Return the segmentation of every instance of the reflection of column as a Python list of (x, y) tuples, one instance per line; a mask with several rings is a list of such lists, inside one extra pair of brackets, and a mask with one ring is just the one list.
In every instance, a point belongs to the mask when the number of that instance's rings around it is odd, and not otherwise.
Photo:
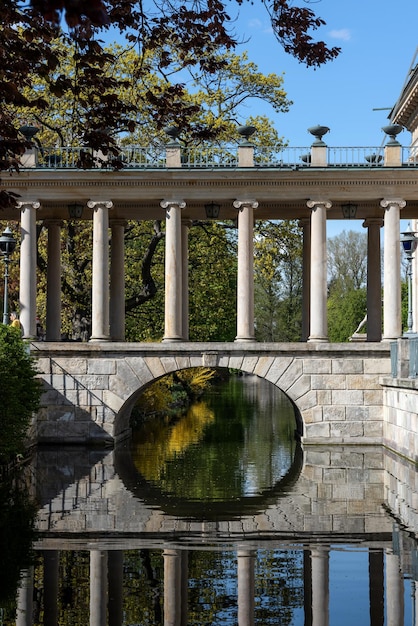
[(369, 550), (369, 593), (370, 615), (370, 626), (384, 626), (384, 565), (383, 550)]
[(310, 550), (305, 549), (303, 552), (303, 571), (304, 593), (304, 626), (312, 626), (312, 580), (311, 557)]
[(21, 580), (17, 598), (16, 626), (32, 626), (33, 622), (33, 567), (31, 567), (21, 572)]
[(395, 554), (386, 552), (386, 587), (387, 609), (387, 626), (398, 626), (404, 624), (404, 613), (403, 580), (400, 568), (400, 558)]
[(185, 341), (189, 341), (189, 283), (188, 250), (188, 242), (189, 230), (191, 226), (191, 220), (181, 220), (182, 246), (182, 336)]
[(181, 553), (181, 626), (187, 626), (188, 622), (188, 550), (182, 550)]
[(111, 255), (110, 278), (110, 335), (113, 340), (118, 341), (124, 341), (125, 337), (125, 281), (124, 258), (124, 235), (126, 222), (123, 220), (111, 220)]
[(165, 324), (164, 341), (182, 341), (182, 272), (181, 235), (181, 211), (186, 205), (184, 201), (176, 200), (165, 200), (160, 203), (162, 208), (166, 210), (166, 231), (165, 264)]
[(299, 220), (299, 225), (303, 230), (303, 253), (302, 276), (302, 335), (301, 340), (305, 342), (308, 338), (310, 333), (310, 273), (311, 251), (311, 237), (310, 220), (307, 218)]
[(383, 332), (383, 340), (389, 340), (396, 339), (401, 336), (402, 332), (401, 317), (401, 292), (400, 269), (400, 209), (406, 205), (405, 201), (400, 199), (392, 200), (386, 199), (381, 201), (381, 206), (385, 209), (384, 224), (384, 266), (383, 270), (384, 278), (384, 283)]
[(107, 582), (108, 560), (106, 551), (90, 550), (90, 626), (106, 626), (107, 608)]
[(182, 565), (182, 551), (174, 549), (166, 549), (163, 551), (164, 567), (164, 626), (182, 626)]
[(310, 200), (307, 204), (311, 210), (311, 279), (310, 286), (311, 290), (310, 305), (310, 330), (309, 341), (324, 342), (328, 342), (327, 313), (327, 260), (326, 237), (326, 211), (332, 206), (331, 202)]
[(20, 320), (23, 332), (23, 338), (32, 339), (36, 337), (36, 271), (37, 263), (36, 254), (37, 248), (36, 225), (36, 211), (40, 206), (39, 202), (36, 201), (32, 202), (18, 202), (17, 205), (21, 212), (21, 236), (20, 259)]
[(43, 223), (47, 228), (48, 232), (47, 255), (47, 292), (46, 315), (46, 341), (61, 341), (61, 233), (62, 221), (58, 220), (47, 220)]
[(109, 332), (109, 223), (109, 211), (113, 206), (112, 201), (93, 201), (89, 200), (87, 206), (93, 210), (93, 245), (92, 268), (92, 332), (91, 341), (101, 341), (110, 339)]
[(58, 623), (58, 594), (59, 552), (55, 550), (43, 552), (44, 570), (44, 583), (43, 587), (44, 591), (44, 626), (56, 626)]
[(311, 551), (312, 587), (312, 626), (328, 626), (329, 622), (329, 553), (327, 549), (319, 548)]
[(254, 570), (256, 557), (254, 552), (249, 550), (237, 550), (238, 572), (238, 626), (254, 626), (254, 613), (255, 575)]
[(380, 232), (383, 222), (380, 218), (368, 218), (363, 223), (363, 227), (367, 228), (367, 341), (375, 341), (380, 342), (382, 334), (382, 312), (381, 301), (382, 297), (381, 280), (381, 257)]
[(236, 341), (254, 341), (254, 261), (253, 244), (254, 210), (258, 208), (258, 203), (254, 200), (235, 200), (233, 204), (238, 211), (238, 252), (237, 275), (237, 332)]
[(112, 550), (108, 552), (108, 572), (109, 594), (109, 626), (120, 626), (123, 622), (123, 550)]

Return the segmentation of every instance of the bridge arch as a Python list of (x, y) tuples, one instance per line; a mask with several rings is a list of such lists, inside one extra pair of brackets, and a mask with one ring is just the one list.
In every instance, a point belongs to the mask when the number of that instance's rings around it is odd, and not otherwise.
[[(171, 374), (196, 367), (196, 365), (190, 365), (176, 368), (171, 361), (169, 370), (146, 383), (132, 392), (132, 394), (124, 403), (118, 412), (115, 416), (115, 433), (116, 439), (122, 438), (125, 433), (129, 432), (129, 426), (132, 409), (140, 396), (147, 388), (155, 382)], [(287, 394), (279, 385), (273, 383), (267, 379), (265, 379), (283, 392), (290, 401), (293, 407), (295, 422), (295, 436), (299, 441), (303, 435), (303, 422), (302, 417), (297, 405), (292, 397)], [(204, 366), (218, 371), (227, 370), (234, 370), (263, 379), (263, 377), (250, 371), (235, 367), (211, 365)], [(141, 375), (143, 364), (140, 362), (130, 362), (135, 374)], [(140, 369), (135, 373), (136, 367)]]
[[(124, 401), (115, 415), (114, 431), (116, 439), (122, 438), (129, 430), (129, 422), (132, 409), (138, 398), (149, 385), (167, 375), (187, 369), (199, 366), (209, 367), (215, 369), (237, 370), (264, 379), (277, 387), (287, 396), (293, 405), (295, 417), (295, 432), (299, 440), (303, 435), (303, 418), (298, 406), (301, 396), (305, 395), (309, 390), (294, 384), (296, 379), (302, 375), (301, 365), (296, 362), (294, 358), (279, 357), (280, 363), (275, 358), (275, 367), (272, 369), (270, 360), (266, 361), (263, 357), (255, 357), (251, 359), (238, 359), (232, 356), (210, 355), (206, 354), (200, 363), (191, 358), (179, 358), (155, 357), (152, 362), (141, 357), (130, 359), (127, 364), (134, 376), (127, 377), (126, 367), (122, 367), (124, 376), (120, 380), (122, 391), (120, 398)], [(150, 369), (153, 378), (147, 376), (146, 368)], [(144, 374), (147, 379), (144, 384)], [(136, 383), (135, 378), (142, 383)]]
[(384, 343), (346, 344), (311, 343), (273, 344), (241, 343), (182, 343), (136, 344), (103, 342), (91, 343), (59, 343), (41, 342), (32, 345), (31, 353), (37, 360), (39, 375), (44, 385), (41, 408), (33, 424), (31, 439), (38, 443), (96, 443), (100, 439), (113, 442), (123, 439), (129, 432), (129, 420), (132, 408), (141, 392), (152, 382), (168, 374), (188, 368), (202, 366), (219, 369), (226, 368), (252, 374), (273, 384), (285, 393), (296, 409), (298, 434), (308, 443), (345, 443), (380, 444), (384, 441), (383, 389), (380, 379), (391, 372), (390, 346)]

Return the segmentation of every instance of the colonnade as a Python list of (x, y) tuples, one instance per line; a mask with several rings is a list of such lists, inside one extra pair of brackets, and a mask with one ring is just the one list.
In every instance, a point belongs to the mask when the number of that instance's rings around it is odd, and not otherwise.
[[(384, 622), (389, 626), (397, 626), (404, 623), (404, 591), (400, 557), (390, 549), (369, 549), (368, 560), (370, 626), (381, 626)], [(92, 549), (90, 553), (90, 577), (89, 626), (119, 626), (123, 620), (123, 583), (124, 575), (122, 550), (106, 550)], [(306, 626), (328, 626), (330, 622), (330, 550), (326, 545), (303, 550), (304, 617)], [(164, 566), (164, 626), (185, 626), (188, 622), (188, 551), (168, 547), (162, 551)], [(238, 626), (254, 626), (257, 588), (255, 574), (257, 551), (242, 547), (236, 551), (237, 569), (237, 604)], [(43, 601), (44, 625), (58, 624), (59, 551), (43, 551)], [(33, 578), (34, 572), (32, 566), (22, 578), (18, 596), (16, 624), (20, 626), (30, 626), (32, 622)], [(418, 622), (415, 614), (414, 624)]]
[[(400, 213), (406, 203), (403, 199), (385, 198), (379, 204), (384, 210), (384, 219), (372, 218), (364, 220), (363, 225), (367, 230), (368, 251), (367, 264), (367, 341), (393, 340), (401, 336)], [(124, 232), (125, 220), (111, 218), (113, 204), (111, 200), (95, 201), (89, 200), (86, 205), (92, 210), (93, 232), (92, 265), (92, 328), (90, 341), (123, 341), (125, 332)], [(302, 341), (327, 342), (327, 212), (332, 206), (331, 200), (311, 198), (307, 203), (311, 216), (300, 221), (303, 231), (303, 284)], [(160, 202), (166, 216), (165, 291), (165, 323), (164, 342), (188, 341), (188, 234), (191, 220), (181, 218), (187, 202), (182, 199), (166, 199)], [(235, 341), (254, 342), (254, 322), (253, 227), (258, 201), (253, 198), (241, 198), (232, 202), (238, 216), (237, 329)], [(20, 290), (20, 315), (24, 338), (36, 338), (36, 221), (40, 202), (18, 202), (21, 214)], [(48, 231), (48, 245), (46, 341), (61, 341), (61, 280), (60, 235), (62, 224), (60, 220), (48, 219), (44, 223)], [(384, 225), (383, 292), (383, 338), (382, 332), (380, 228)]]

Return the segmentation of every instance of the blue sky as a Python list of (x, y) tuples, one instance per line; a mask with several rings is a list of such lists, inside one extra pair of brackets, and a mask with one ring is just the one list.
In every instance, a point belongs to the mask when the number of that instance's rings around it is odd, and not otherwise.
[[(284, 52), (274, 37), (267, 14), (258, 0), (254, 5), (245, 4), (240, 11), (237, 30), (251, 40), (241, 46), (241, 50), (247, 50), (250, 60), (254, 61), (263, 73), (284, 73), (284, 87), (289, 97), (294, 103), (289, 113), (277, 115), (255, 101), (248, 111), (249, 115), (263, 112), (273, 119), (279, 134), (287, 139), (291, 146), (309, 146), (312, 142), (312, 137), (306, 129), (317, 124), (328, 126), (331, 131), (323, 138), (329, 146), (380, 146), (385, 136), (380, 127), (388, 123), (388, 111), (373, 111), (374, 108), (392, 107), (396, 102), (406, 78), (418, 44), (416, 25), (418, 13), (418, 0), (323, 0), (312, 2), (309, 6), (326, 21), (326, 25), (312, 35), (324, 40), (331, 46), (339, 46), (343, 51), (337, 59), (316, 70), (306, 68)], [(404, 132), (398, 137), (403, 145), (409, 145), (410, 136), (408, 132)], [(302, 0), (295, 0), (295, 4), (302, 4)], [(228, 9), (234, 5), (230, 2)]]

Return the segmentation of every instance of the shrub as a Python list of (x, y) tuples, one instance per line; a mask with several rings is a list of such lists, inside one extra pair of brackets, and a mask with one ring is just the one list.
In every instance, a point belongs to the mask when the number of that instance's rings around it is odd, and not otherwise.
[(25, 439), (32, 413), (38, 409), (41, 390), (40, 384), (36, 377), (36, 372), (33, 360), (27, 350), (26, 345), (21, 338), (19, 329), (13, 328), (0, 324), (0, 463), (4, 464), (9, 462), (15, 455), (24, 452)]

